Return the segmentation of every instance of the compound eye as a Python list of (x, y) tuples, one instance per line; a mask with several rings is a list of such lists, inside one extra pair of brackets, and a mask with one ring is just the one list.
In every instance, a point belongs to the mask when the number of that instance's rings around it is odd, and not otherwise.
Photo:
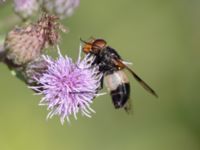
[(106, 45), (107, 44), (105, 40), (101, 39), (96, 39), (93, 43), (93, 47), (96, 48), (101, 48), (101, 49), (105, 47)]
[(92, 45), (90, 44), (85, 44), (83, 48), (83, 52), (87, 54), (88, 53), (91, 51), (92, 47)]

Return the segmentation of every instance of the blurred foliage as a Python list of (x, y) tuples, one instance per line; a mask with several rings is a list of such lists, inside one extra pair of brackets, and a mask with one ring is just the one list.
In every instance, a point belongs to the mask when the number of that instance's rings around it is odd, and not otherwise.
[[(133, 62), (132, 68), (146, 81), (156, 90), (159, 95), (159, 99), (156, 99), (145, 91), (129, 76), (132, 88), (132, 93), (131, 97), (133, 104), (134, 111), (133, 115), (128, 115), (122, 110), (115, 110), (111, 102), (109, 95), (96, 98), (92, 107), (97, 111), (91, 119), (79, 116), (76, 122), (73, 118), (71, 125), (61, 125), (57, 116), (47, 122), (45, 119), (47, 112), (46, 107), (39, 107), (38, 104), (40, 97), (34, 96), (32, 91), (26, 87), (24, 83), (12, 76), (8, 69), (4, 64), (0, 64), (0, 89), (1, 93), (0, 116), (0, 149), (5, 150), (64, 150), (68, 149), (79, 150), (131, 150), (135, 149), (140, 150), (200, 150), (200, 78), (200, 41), (200, 0), (194, 0), (103, 0), (99, 1), (89, 0), (82, 0), (80, 6), (72, 17), (62, 22), (69, 28), (71, 32), (62, 35), (61, 49), (66, 54), (76, 59), (77, 57), (80, 37), (87, 40), (90, 36), (105, 38), (112, 47), (116, 48), (121, 55), (125, 60)], [(12, 4), (9, 2), (0, 6), (0, 42), (8, 31), (19, 22), (19, 18), (12, 13)]]

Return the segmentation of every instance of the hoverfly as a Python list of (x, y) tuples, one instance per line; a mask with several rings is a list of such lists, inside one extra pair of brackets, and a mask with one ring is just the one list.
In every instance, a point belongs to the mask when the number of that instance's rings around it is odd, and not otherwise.
[(131, 110), (130, 99), (129, 101), (130, 95), (130, 84), (127, 76), (125, 73), (125, 69), (129, 71), (133, 76), (140, 84), (143, 88), (156, 97), (158, 97), (158, 96), (154, 90), (137, 75), (133, 70), (128, 67), (116, 50), (106, 44), (108, 43), (103, 39), (98, 39), (92, 38), (92, 39), (86, 42), (86, 41), (81, 40), (84, 44), (82, 48), (82, 51), (87, 54), (94, 55), (95, 55), (95, 59), (93, 63), (93, 65), (98, 65), (99, 67), (99, 71), (103, 73), (101, 88), (103, 88), (103, 81), (104, 81), (107, 88), (111, 95), (113, 104), (116, 109), (123, 108), (127, 111)]

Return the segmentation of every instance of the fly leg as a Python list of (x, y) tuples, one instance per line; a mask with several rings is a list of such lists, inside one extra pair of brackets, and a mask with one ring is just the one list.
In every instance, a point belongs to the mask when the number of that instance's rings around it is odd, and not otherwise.
[(102, 76), (100, 80), (101, 83), (100, 84), (99, 88), (96, 90), (99, 91), (103, 89), (104, 80), (104, 76)]

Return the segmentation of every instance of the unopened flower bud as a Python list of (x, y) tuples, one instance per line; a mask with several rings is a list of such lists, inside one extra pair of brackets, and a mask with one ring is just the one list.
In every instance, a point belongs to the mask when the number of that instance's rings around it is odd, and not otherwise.
[(4, 57), (5, 57), (5, 53), (4, 46), (2, 45), (0, 45), (0, 62), (3, 61)]
[(43, 56), (41, 56), (32, 61), (27, 64), (24, 70), (24, 73), (25, 79), (28, 85), (37, 85), (37, 81), (34, 79), (38, 78), (36, 79), (40, 78), (43, 74), (44, 73), (45, 73), (48, 68), (48, 62), (46, 60)]
[(45, 15), (35, 24), (31, 24), (25, 27), (18, 28), (14, 28), (13, 30), (9, 32), (5, 40), (4, 46), (6, 50), (6, 59), (7, 59), (13, 63), (13, 64), (21, 66), (33, 60), (38, 57), (42, 54), (42, 50), (50, 45), (54, 45), (58, 43), (59, 39), (58, 29), (60, 29), (60, 24), (57, 23), (58, 17), (55, 16)]
[(79, 6), (79, 2), (81, 1), (77, 0), (44, 0), (43, 5), (43, 6), (47, 12), (50, 12), (54, 14), (59, 16), (59, 17), (63, 18), (71, 16), (75, 9), (75, 8)]
[(38, 0), (14, 0), (14, 9), (17, 14), (21, 17), (23, 18), (27, 18), (31, 16), (38, 11), (39, 7), (39, 3)]

